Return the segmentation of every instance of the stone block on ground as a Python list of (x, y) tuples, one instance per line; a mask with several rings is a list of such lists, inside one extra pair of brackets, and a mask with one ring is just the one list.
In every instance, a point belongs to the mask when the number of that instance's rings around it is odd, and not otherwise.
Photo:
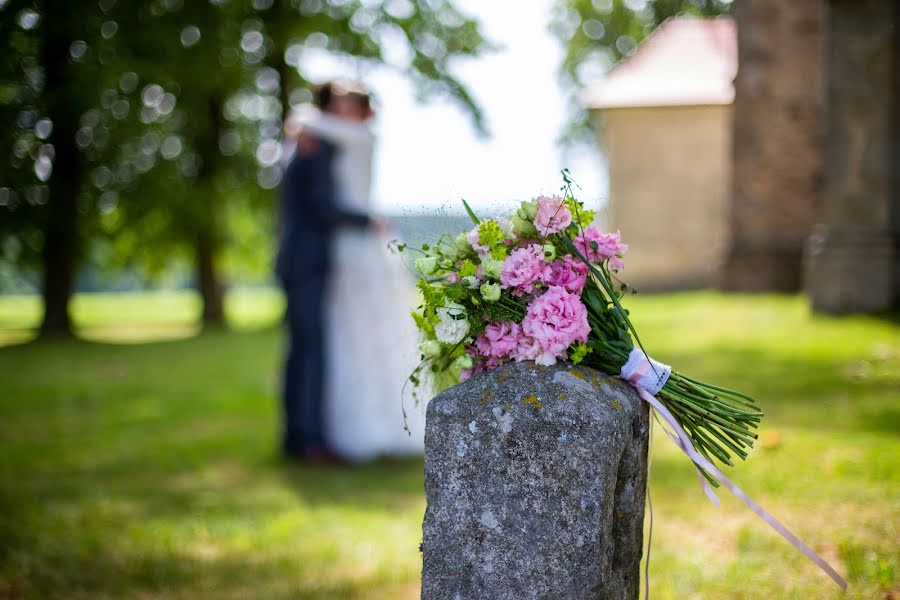
[(629, 384), (587, 368), (562, 365), (543, 367), (528, 363), (513, 363), (475, 377), (438, 395), (429, 403), (426, 422), (425, 461), (427, 507), (423, 527), (422, 600), (630, 599), (638, 597), (647, 465), (648, 411)]

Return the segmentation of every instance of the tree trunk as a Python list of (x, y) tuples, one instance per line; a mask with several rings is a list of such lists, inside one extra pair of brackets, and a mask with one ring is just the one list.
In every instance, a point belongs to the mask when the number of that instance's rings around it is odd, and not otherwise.
[[(44, 308), (44, 314), (40, 329), (40, 337), (68, 337), (73, 335), (72, 324), (69, 311), (69, 306), (74, 287), (75, 265), (75, 244), (69, 232), (59, 230), (54, 226), (47, 226), (44, 233), (45, 237), (42, 255), (42, 297)], [(54, 195), (50, 195), (57, 201), (50, 201), (56, 208), (67, 199)]]
[(72, 327), (69, 310), (80, 252), (78, 198), (81, 179), (80, 153), (74, 142), (79, 111), (76, 99), (72, 97), (75, 87), (69, 65), (68, 54), (72, 37), (67, 29), (69, 14), (58, 14), (48, 5), (42, 20), (43, 34), (42, 61), (45, 69), (46, 109), (53, 123), (53, 130), (49, 141), (54, 149), (53, 169), (48, 182), (48, 201), (43, 222), (42, 289), (44, 315), (40, 330), (40, 337), (72, 336)]
[(204, 328), (220, 328), (226, 325), (224, 313), (223, 288), (217, 267), (218, 254), (221, 244), (222, 215), (219, 214), (220, 204), (218, 196), (219, 192), (214, 184), (215, 175), (217, 171), (219, 154), (218, 144), (221, 128), (221, 108), (218, 98), (210, 97), (207, 101), (207, 119), (202, 136), (198, 141), (198, 147), (203, 158), (203, 165), (198, 176), (198, 199), (202, 204), (203, 214), (196, 224), (195, 251), (195, 277), (197, 289), (201, 296), (203, 305), (201, 321)]
[(220, 328), (225, 326), (223, 291), (219, 278), (216, 265), (217, 246), (212, 235), (207, 232), (200, 232), (197, 238), (195, 249), (195, 264), (198, 290), (201, 296), (203, 305), (202, 312), (202, 323), (204, 328)]

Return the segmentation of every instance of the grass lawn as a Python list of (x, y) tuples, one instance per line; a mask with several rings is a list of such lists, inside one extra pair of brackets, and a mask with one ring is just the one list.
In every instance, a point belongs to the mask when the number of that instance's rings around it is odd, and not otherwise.
[[(40, 314), (33, 297), (0, 297), (0, 456), (0, 598), (416, 598), (418, 593), (420, 524), (424, 508), (421, 460), (410, 460), (339, 469), (285, 464), (274, 455), (277, 426), (276, 394), (281, 334), (277, 327), (281, 299), (266, 290), (231, 294), (227, 305), (235, 330), (194, 336), (197, 301), (191, 294), (94, 295), (78, 297), (73, 312), (85, 341), (25, 343)], [(657, 431), (651, 481), (655, 514), (650, 587), (654, 599), (895, 598), (900, 594), (900, 325), (885, 319), (811, 317), (801, 297), (725, 296), (705, 292), (630, 298), (645, 346), (655, 357), (701, 377), (757, 395), (766, 412), (759, 450), (733, 472), (735, 481), (843, 572), (851, 584), (846, 595), (725, 491), (721, 510), (706, 502), (687, 461)]]

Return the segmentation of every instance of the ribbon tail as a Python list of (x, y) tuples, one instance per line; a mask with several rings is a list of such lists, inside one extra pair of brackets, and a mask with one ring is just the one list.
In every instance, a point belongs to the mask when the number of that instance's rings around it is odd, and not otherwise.
[(689, 458), (716, 478), (728, 490), (792, 545), (829, 576), (840, 587), (846, 592), (847, 582), (835, 569), (820, 556), (738, 487), (713, 464), (695, 450), (689, 438), (674, 417), (663, 404), (640, 386), (634, 386), (640, 397), (656, 410), (663, 420), (675, 433), (669, 432), (664, 428), (671, 439)]
[[(695, 464), (695, 471), (704, 493), (711, 503), (718, 508), (721, 506), (720, 500), (712, 487)], [(662, 423), (651, 405), (651, 410), (655, 419), (659, 422), (662, 429), (673, 443), (681, 449), (685, 454), (690, 455), (683, 441), (678, 436), (673, 433)], [(639, 386), (635, 386), (638, 391), (646, 394), (652, 398), (651, 394)]]
[(721, 505), (720, 500), (707, 479), (703, 475), (699, 469), (695, 468), (695, 472), (699, 480), (705, 494), (712, 504), (719, 508)]

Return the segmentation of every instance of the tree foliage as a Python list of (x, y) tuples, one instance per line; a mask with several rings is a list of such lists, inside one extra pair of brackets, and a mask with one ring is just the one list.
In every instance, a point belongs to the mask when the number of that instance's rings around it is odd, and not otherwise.
[[(179, 256), (192, 259), (206, 306), (215, 303), (220, 286), (219, 258), (234, 240), (228, 224), (237, 224), (241, 238), (271, 231), (272, 191), (280, 181), (281, 123), (290, 103), (309, 99), (308, 84), (297, 67), (306, 53), (325, 51), (355, 58), (362, 65), (388, 65), (411, 78), (422, 98), (438, 95), (453, 97), (472, 117), (475, 128), (484, 128), (480, 109), (450, 69), (454, 58), (476, 55), (488, 47), (477, 24), (446, 0), (71, 0), (0, 0), (0, 259), (23, 268), (41, 266), (45, 285), (58, 281), (63, 313), (74, 286), (51, 267), (67, 263), (70, 280), (87, 255), (106, 266), (138, 265), (149, 273), (161, 270)], [(59, 327), (69, 328), (64, 314)]]

